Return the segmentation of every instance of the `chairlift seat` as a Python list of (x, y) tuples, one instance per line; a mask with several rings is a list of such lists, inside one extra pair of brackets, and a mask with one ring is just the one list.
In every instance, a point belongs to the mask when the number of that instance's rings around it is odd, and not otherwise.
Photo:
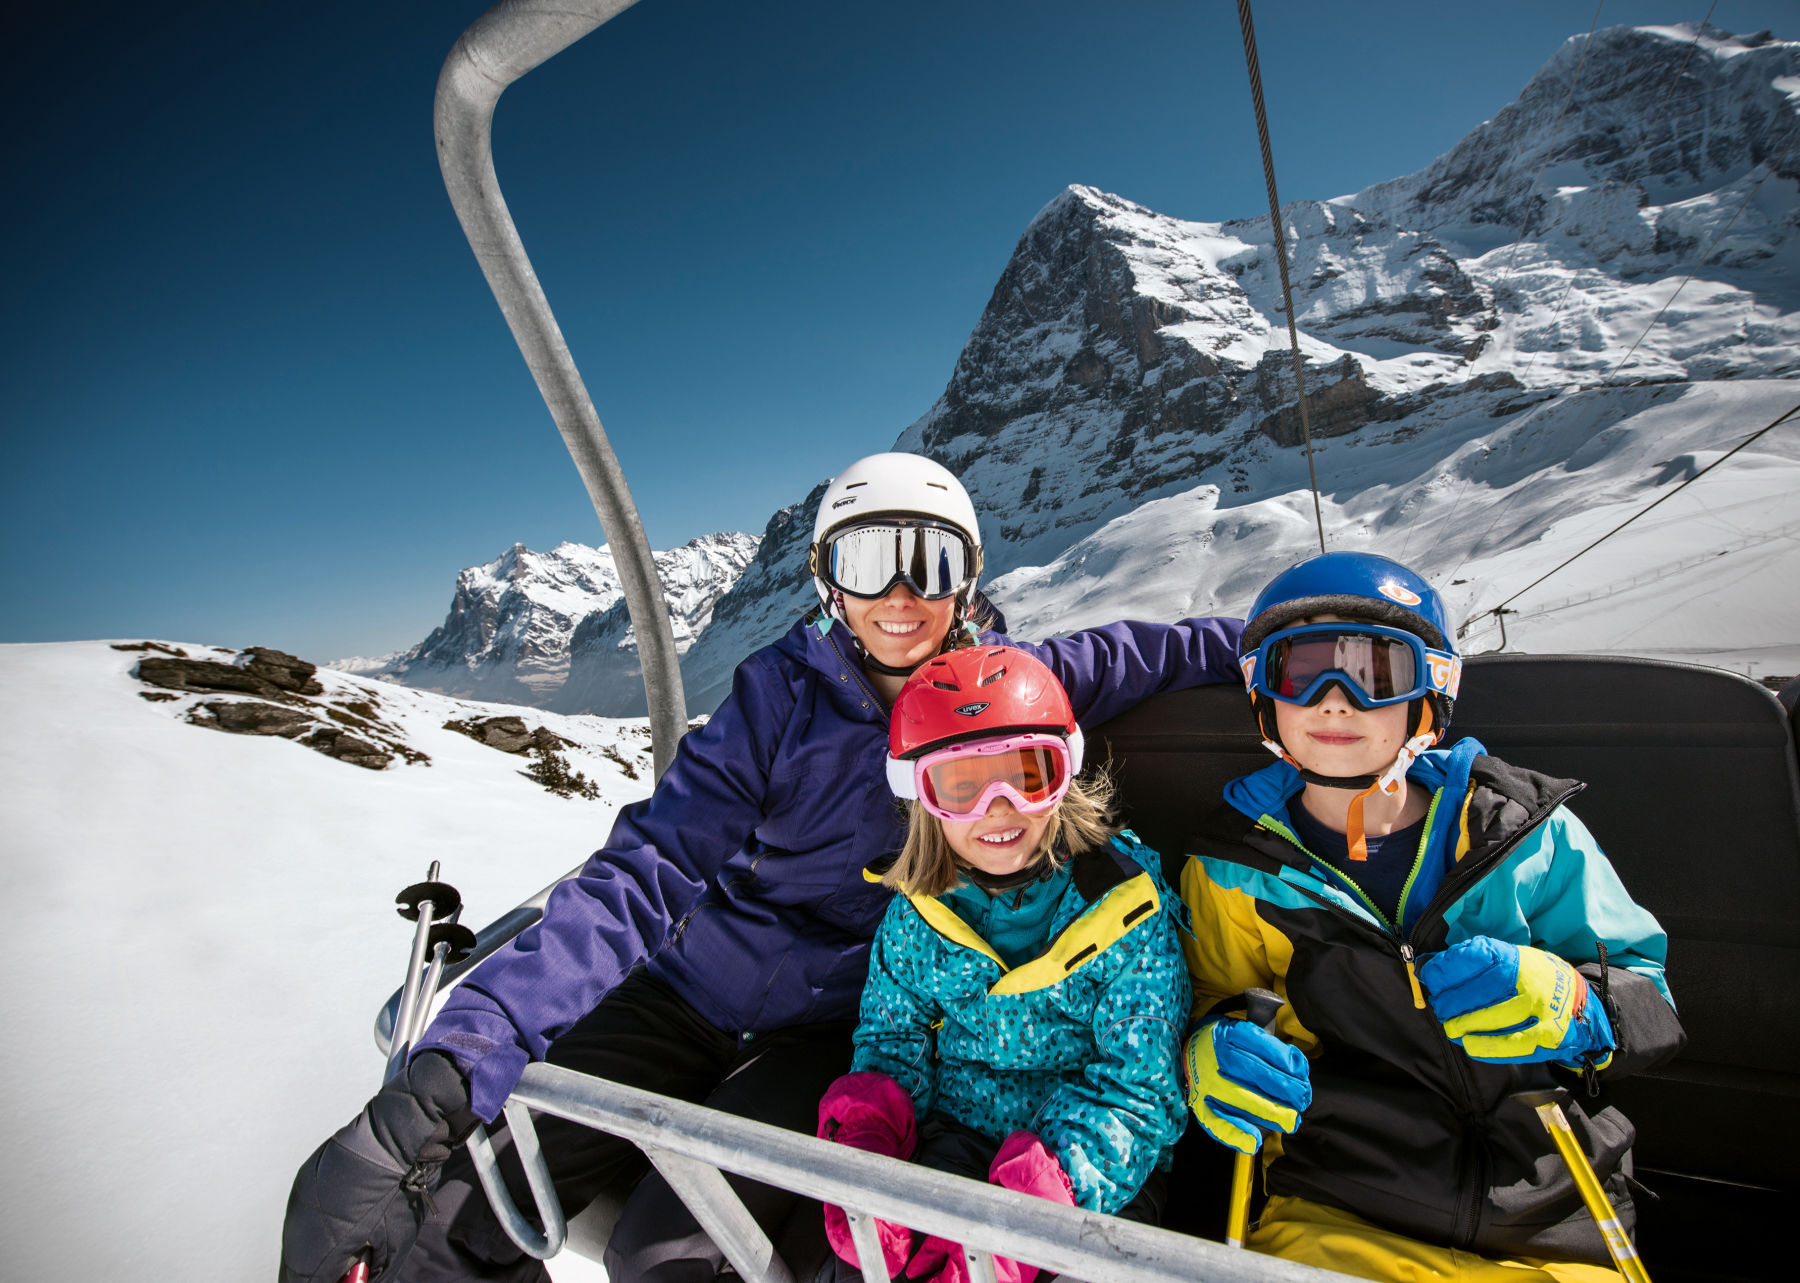
[[(1762, 685), (1723, 670), (1653, 660), (1603, 657), (1493, 655), (1468, 660), (1449, 742), (1472, 735), (1499, 758), (1589, 785), (1571, 804), (1605, 849), (1633, 897), (1655, 914), (1670, 936), (1668, 976), (1690, 1042), (1669, 1064), (1612, 1086), (1609, 1097), (1636, 1123), (1638, 1174), (1663, 1200), (1641, 1199), (1647, 1260), (1656, 1268), (1658, 1243), (1674, 1259), (1720, 1248), (1709, 1200), (1729, 1198), (1730, 1219), (1744, 1224), (1744, 1197), (1776, 1207), (1800, 1187), (1792, 1166), (1800, 1145), (1800, 933), (1800, 777), (1789, 711)], [(1178, 851), (1229, 780), (1268, 764), (1242, 690), (1230, 684), (1161, 695), (1104, 725), (1091, 738), (1106, 748), (1118, 781), (1125, 820), (1156, 850)], [(1714, 1255), (1714, 1277), (1760, 1277), (1724, 1269)]]

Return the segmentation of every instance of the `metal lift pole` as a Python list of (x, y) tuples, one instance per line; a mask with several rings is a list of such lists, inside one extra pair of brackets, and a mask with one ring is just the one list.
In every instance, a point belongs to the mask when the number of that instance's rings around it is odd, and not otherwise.
[(436, 90), (434, 124), (440, 166), (450, 199), (467, 238), (585, 484), (621, 578), (638, 649), (652, 731), (655, 771), (660, 777), (686, 727), (685, 696), (668, 611), (639, 515), (619, 464), (528, 257), (502, 195), (492, 159), (491, 128), (496, 101), (510, 84), (633, 4), (636, 0), (502, 0), (465, 30), (443, 64)]

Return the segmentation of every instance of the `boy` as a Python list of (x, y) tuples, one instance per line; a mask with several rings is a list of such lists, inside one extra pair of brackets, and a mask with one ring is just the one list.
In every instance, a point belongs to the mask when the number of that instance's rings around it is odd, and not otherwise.
[[(1231, 783), (1182, 871), (1182, 897), (1193, 919), (1186, 946), (1200, 1022), (1185, 1055), (1190, 1106), (1214, 1140), (1248, 1154), (1272, 1131), (1263, 1159), (1269, 1201), (1247, 1247), (1373, 1279), (1616, 1280), (1602, 1239), (1536, 1115), (1514, 1092), (1557, 1085), (1590, 1088), (1669, 1058), (1685, 1041), (1663, 978), (1666, 937), (1650, 914), (1632, 902), (1592, 836), (1562, 804), (1582, 788), (1489, 758), (1474, 739), (1434, 751), (1448, 726), (1461, 669), (1441, 599), (1427, 582), (1399, 563), (1368, 554), (1330, 553), (1290, 567), (1265, 588), (1251, 610), (1238, 654), (1259, 728), (1280, 762)], [(1571, 1124), (1627, 1229), (1635, 1221), (1627, 1184), (1632, 1127), (1616, 1110), (1566, 1107)], [(1249, 987), (1271, 988), (1287, 1000), (1271, 1034), (1233, 1016)]]

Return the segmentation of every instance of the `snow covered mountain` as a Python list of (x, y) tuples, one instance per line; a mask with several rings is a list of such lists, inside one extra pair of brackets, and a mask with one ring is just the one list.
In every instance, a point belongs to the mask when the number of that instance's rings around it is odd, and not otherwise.
[[(335, 669), (468, 698), (546, 707), (563, 713), (637, 716), (646, 709), (622, 586), (609, 550), (566, 542), (543, 554), (517, 544), (492, 562), (461, 571), (446, 622), (410, 650), (376, 660), (348, 659), (330, 665)], [(670, 607), (677, 650), (684, 652), (711, 619), (714, 603), (735, 581), (756, 552), (760, 539), (744, 533), (717, 533), (696, 538), (682, 547), (652, 554)]]
[[(1614, 28), (1567, 41), (1510, 105), (1421, 172), (1327, 201), (1295, 201), (1283, 210), (1328, 544), (1403, 555), (1435, 578), (1461, 617), (1474, 619), (1800, 401), (1800, 43), (1683, 27)], [(1028, 225), (938, 402), (894, 443), (935, 457), (963, 477), (983, 518), (990, 591), (1022, 638), (1130, 614), (1171, 619), (1189, 611), (1241, 612), (1256, 584), (1317, 545), (1279, 278), (1267, 216), (1223, 223), (1177, 221), (1093, 188), (1069, 187)], [(1800, 593), (1769, 594), (1769, 582), (1800, 583), (1792, 494), (1800, 491), (1800, 429), (1790, 423), (1515, 607), (1506, 640), (1513, 649), (1615, 650), (1800, 666)], [(683, 663), (691, 708), (716, 705), (737, 659), (783, 630), (813, 599), (801, 566), (819, 488), (772, 519), (758, 553)], [(1672, 590), (1703, 590), (1704, 611), (1669, 611)], [(1559, 599), (1605, 590), (1606, 606), (1584, 610)], [(1726, 553), (1725, 574), (1694, 568)], [(1472, 625), (1470, 648), (1499, 643)]]

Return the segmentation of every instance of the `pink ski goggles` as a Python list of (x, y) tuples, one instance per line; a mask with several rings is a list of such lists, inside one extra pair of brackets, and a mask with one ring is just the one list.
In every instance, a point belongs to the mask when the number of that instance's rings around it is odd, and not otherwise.
[(1083, 746), (1081, 732), (1077, 727), (1066, 740), (1062, 736), (1038, 732), (951, 744), (911, 760), (887, 759), (889, 785), (898, 798), (919, 800), (931, 814), (942, 820), (965, 822), (983, 819), (995, 799), (1005, 796), (1020, 813), (1035, 814), (1050, 810), (1063, 798), (1080, 769)]

